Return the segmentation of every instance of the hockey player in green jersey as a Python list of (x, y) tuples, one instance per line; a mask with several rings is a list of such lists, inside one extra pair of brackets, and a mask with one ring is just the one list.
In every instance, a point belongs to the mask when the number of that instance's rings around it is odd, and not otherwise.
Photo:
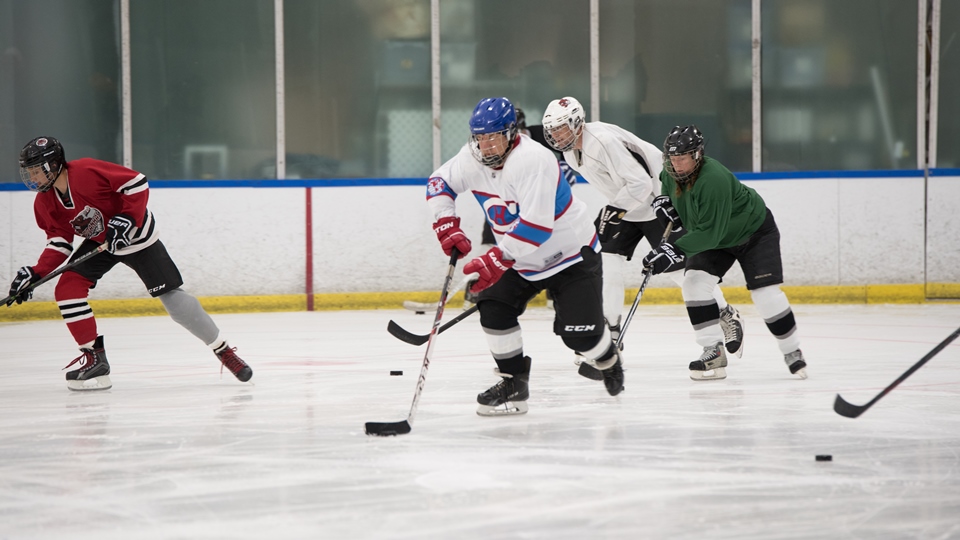
[(684, 267), (685, 275), (682, 287), (683, 298), (698, 344), (704, 348), (701, 357), (688, 366), (693, 380), (724, 379), (727, 356), (723, 345), (724, 335), (719, 324), (719, 308), (712, 294), (713, 289), (735, 262), (739, 262), (756, 308), (778, 343), (790, 373), (806, 379), (806, 363), (799, 346), (795, 318), (787, 298), (780, 288), (783, 278), (779, 231), (772, 213), (756, 191), (742, 183), (721, 163), (704, 155), (704, 137), (695, 125), (673, 128), (664, 141), (664, 166), (660, 176), (663, 193), (652, 202), (658, 218), (684, 228), (688, 232), (673, 243), (665, 242), (654, 248), (642, 261), (655, 274)]

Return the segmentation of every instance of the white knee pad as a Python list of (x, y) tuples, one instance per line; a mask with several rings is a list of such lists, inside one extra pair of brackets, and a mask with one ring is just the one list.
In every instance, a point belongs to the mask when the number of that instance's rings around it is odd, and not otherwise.
[(718, 283), (720, 278), (701, 270), (689, 270), (685, 273), (682, 285), (683, 300), (687, 303), (693, 302), (696, 303), (710, 301), (714, 299)]
[(751, 291), (751, 296), (757, 310), (760, 315), (765, 321), (774, 320), (790, 309), (789, 301), (778, 285), (772, 285)]

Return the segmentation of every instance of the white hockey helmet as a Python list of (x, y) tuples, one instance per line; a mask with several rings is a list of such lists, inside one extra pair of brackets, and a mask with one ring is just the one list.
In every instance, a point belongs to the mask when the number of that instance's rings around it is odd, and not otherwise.
[(585, 119), (584, 109), (578, 100), (572, 97), (564, 97), (550, 102), (545, 111), (542, 122), (544, 130), (544, 137), (548, 144), (559, 152), (564, 152), (573, 148), (581, 135)]

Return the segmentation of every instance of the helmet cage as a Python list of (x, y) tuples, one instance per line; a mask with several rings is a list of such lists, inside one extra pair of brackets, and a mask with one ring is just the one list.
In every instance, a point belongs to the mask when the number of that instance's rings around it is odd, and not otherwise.
[[(704, 161), (704, 150), (705, 142), (702, 134), (695, 125), (681, 127), (677, 126), (670, 132), (664, 142), (663, 163), (664, 170), (680, 184), (684, 184), (697, 177)], [(681, 173), (676, 170), (671, 159), (672, 156), (683, 156), (690, 155), (696, 164), (688, 171)]]
[[(515, 124), (504, 130), (487, 133), (475, 133), (471, 134), (470, 143), (470, 147), (472, 154), (477, 161), (486, 166), (493, 168), (497, 168), (502, 166), (515, 143), (518, 133), (518, 129)], [(485, 154), (481, 146), (481, 139), (492, 142), (483, 144), (488, 148), (491, 148), (497, 152), (492, 154), (489, 153)], [(496, 135), (500, 137), (491, 137)]]

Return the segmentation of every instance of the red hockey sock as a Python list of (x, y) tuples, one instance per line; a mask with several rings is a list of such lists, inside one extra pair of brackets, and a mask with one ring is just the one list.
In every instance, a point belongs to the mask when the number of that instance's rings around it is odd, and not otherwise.
[(74, 271), (67, 271), (62, 274), (55, 289), (55, 296), (61, 315), (65, 321), (69, 330), (78, 344), (83, 345), (94, 341), (98, 335), (96, 321), (87, 300), (89, 289), (95, 284)]

